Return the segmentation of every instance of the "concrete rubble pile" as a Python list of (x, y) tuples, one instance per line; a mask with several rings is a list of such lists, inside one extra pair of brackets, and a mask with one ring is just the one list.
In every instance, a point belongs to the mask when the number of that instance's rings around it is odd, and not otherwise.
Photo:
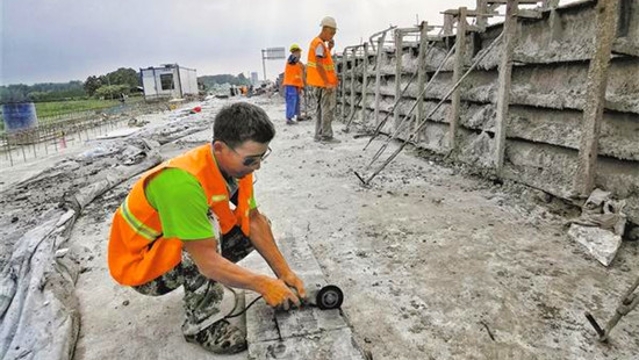
[(132, 177), (160, 163), (162, 159), (158, 151), (159, 146), (195, 132), (205, 130), (210, 124), (200, 116), (181, 117), (162, 126), (146, 128), (127, 138), (97, 141), (91, 149), (74, 158), (68, 158), (3, 192), (1, 202), (5, 210), (0, 217), (0, 223), (3, 229), (2, 254), (0, 258), (0, 358), (68, 359), (72, 358), (79, 331), (80, 322), (77, 299), (74, 294), (74, 285), (79, 275), (79, 261), (65, 247), (75, 222), (85, 207), (101, 194)]
[(613, 260), (622, 242), (622, 238), (626, 225), (626, 215), (622, 212), (626, 204), (624, 200), (616, 201), (611, 198), (611, 193), (596, 188), (582, 207), (582, 213), (580, 218), (571, 221), (570, 227), (568, 233), (571, 238), (586, 247), (593, 257), (594, 257), (605, 266), (609, 266)]

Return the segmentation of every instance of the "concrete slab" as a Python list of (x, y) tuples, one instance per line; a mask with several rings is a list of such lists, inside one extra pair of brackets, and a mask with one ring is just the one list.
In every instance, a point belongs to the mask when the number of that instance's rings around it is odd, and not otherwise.
[(621, 236), (615, 234), (611, 231), (606, 230), (596, 227), (589, 227), (576, 224), (571, 224), (568, 234), (571, 238), (585, 247), (593, 257), (605, 266), (609, 266), (613, 261), (622, 242)]
[(356, 360), (365, 359), (354, 343), (350, 329), (347, 328), (339, 330), (325, 332), (306, 337), (302, 337), (288, 338), (282, 341), (276, 340), (249, 345), (249, 359), (271, 359), (294, 360), (302, 359), (309, 360), (342, 359), (340, 360)]
[[(329, 310), (321, 310), (315, 307), (305, 307), (288, 311), (279, 311), (269, 307), (263, 300), (258, 300), (247, 312), (247, 338), (249, 345), (248, 351), (250, 359), (365, 359), (360, 347), (356, 344), (352, 333), (339, 309)], [(305, 239), (301, 238), (286, 237), (279, 241), (279, 247), (289, 264), (303, 280), (308, 293), (312, 296), (322, 287), (327, 284), (319, 265)], [(250, 268), (262, 272), (268, 272), (268, 265), (264, 262), (248, 261)], [(247, 305), (259, 295), (251, 293), (247, 298)]]

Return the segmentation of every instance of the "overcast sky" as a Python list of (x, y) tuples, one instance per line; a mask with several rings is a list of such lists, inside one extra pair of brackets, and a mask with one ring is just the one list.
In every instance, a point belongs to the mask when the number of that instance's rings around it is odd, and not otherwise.
[[(319, 33), (319, 22), (323, 16), (330, 15), (336, 18), (339, 30), (336, 36), (337, 49), (357, 43), (391, 24), (406, 27), (416, 24), (417, 19), (427, 21), (432, 24), (443, 24), (442, 16), (439, 12), (449, 8), (464, 6), (475, 8), (475, 0), (332, 0), (322, 1), (294, 0), (33, 0), (1, 0), (0, 84), (47, 82), (84, 81), (89, 75), (100, 75), (124, 66), (136, 69), (168, 63), (175, 63), (197, 69), (198, 76), (225, 73), (237, 74), (243, 72), (248, 76), (251, 71), (256, 71), (262, 79), (261, 49), (299, 43), (304, 50), (304, 62), (309, 41)], [(283, 61), (267, 61), (267, 74), (270, 79), (283, 70)]]

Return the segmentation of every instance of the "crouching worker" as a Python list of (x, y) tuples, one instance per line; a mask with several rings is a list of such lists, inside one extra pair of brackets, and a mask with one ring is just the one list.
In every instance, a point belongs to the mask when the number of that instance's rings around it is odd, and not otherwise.
[[(215, 353), (235, 353), (246, 349), (246, 336), (242, 331), (225, 320), (221, 309), (224, 301), (233, 301), (222, 285), (251, 290), (261, 294), (269, 305), (287, 308), (289, 304), (300, 305), (300, 299), (306, 296), (303, 282), (291, 269), (276, 245), (268, 220), (258, 211), (253, 191), (253, 172), (259, 169), (262, 161), (270, 152), (269, 144), (276, 132), (266, 113), (259, 107), (246, 103), (236, 103), (222, 109), (215, 118), (212, 143), (198, 147), (165, 162), (142, 175), (115, 214), (112, 223), (108, 248), (108, 263), (111, 275), (120, 284), (128, 286), (145, 295), (159, 296), (184, 286), (184, 307), (186, 315), (182, 328), (186, 341), (197, 343)], [(276, 274), (277, 278), (257, 274), (235, 264), (253, 250), (257, 250)]]

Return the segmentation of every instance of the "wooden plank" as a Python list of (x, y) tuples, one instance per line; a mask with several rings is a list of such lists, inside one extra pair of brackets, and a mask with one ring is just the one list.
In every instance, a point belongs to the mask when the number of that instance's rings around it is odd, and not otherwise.
[(495, 140), (496, 141), (494, 161), (497, 174), (501, 175), (503, 168), (507, 128), (512, 72), (512, 56), (516, 39), (517, 19), (516, 14), (518, 10), (518, 0), (509, 0), (506, 9), (506, 17), (504, 22), (503, 31), (504, 36), (503, 41), (501, 60), (499, 66), (498, 89), (496, 109)]
[(356, 55), (357, 47), (353, 47), (352, 50), (352, 57), (351, 61), (352, 63), (351, 71), (351, 75), (350, 92), (351, 90), (350, 99), (350, 109), (349, 118), (353, 116), (354, 116), (355, 106), (355, 84), (356, 78), (355, 76), (357, 60)]
[[(428, 32), (431, 28), (429, 27), (427, 22), (422, 22), (421, 26), (420, 43), (418, 58), (418, 77), (417, 81), (418, 85), (417, 94), (421, 94), (417, 100), (417, 118), (414, 124), (413, 131), (417, 131), (418, 126), (425, 117), (424, 108), (424, 98), (423, 93), (427, 79), (425, 58), (428, 45)], [(421, 137), (419, 133), (417, 136), (416, 141), (420, 141)]]
[[(476, 11), (481, 14), (486, 14), (489, 12), (488, 5), (488, 0), (476, 0)], [(478, 28), (483, 29), (487, 28), (488, 22), (488, 17), (483, 15), (481, 15), (477, 17), (477, 19), (476, 24)]]
[(368, 81), (367, 77), (368, 57), (368, 43), (363, 43), (363, 50), (364, 54), (362, 64), (362, 93), (361, 95), (362, 97), (360, 102), (361, 106), (361, 123), (363, 127), (366, 122), (366, 112), (367, 90), (367, 85)]
[(599, 134), (605, 103), (605, 94), (607, 83), (607, 77), (612, 45), (616, 35), (619, 0), (608, 0), (606, 1), (598, 1), (595, 12), (596, 18), (595, 50), (589, 66), (585, 104), (583, 114), (582, 129), (577, 171), (576, 171), (573, 183), (573, 188), (579, 195), (586, 196), (593, 190), (597, 163)]
[(407, 28), (396, 28), (395, 31), (398, 31), (405, 35), (408, 34), (413, 33), (417, 33), (421, 31), (420, 27), (411, 27)]
[[(495, 16), (500, 14), (497, 11), (484, 13), (474, 10), (468, 10), (465, 8), (465, 15), (464, 15), (466, 18), (471, 17), (480, 17), (478, 16), (486, 17), (490, 17)], [(447, 15), (451, 15), (457, 17), (459, 17), (461, 13), (461, 8), (459, 9), (451, 9), (441, 12), (441, 14)]]
[(374, 109), (375, 126), (378, 126), (380, 120), (379, 117), (381, 98), (381, 78), (382, 60), (383, 62), (382, 55), (384, 54), (383, 47), (387, 33), (388, 32), (384, 32), (378, 39), (377, 51), (376, 60), (376, 65), (375, 100), (375, 111)]
[(443, 35), (448, 36), (453, 35), (454, 19), (453, 15), (445, 14), (444, 16)]
[[(453, 78), (451, 85), (451, 87), (459, 81), (462, 77), (466, 46), (466, 28), (467, 24), (466, 19), (466, 7), (459, 8), (459, 18), (457, 28), (455, 59)], [(449, 151), (454, 151), (456, 148), (456, 140), (459, 123), (460, 108), (461, 102), (461, 92), (460, 87), (453, 92), (451, 100), (451, 108), (449, 114), (449, 122), (448, 145)]]
[[(396, 29), (394, 33), (395, 37), (395, 58), (396, 62), (395, 73), (395, 102), (401, 101), (399, 99), (401, 95), (401, 89), (402, 67), (403, 34), (400, 30)], [(397, 127), (399, 123), (400, 110), (399, 106), (395, 106), (393, 117), (394, 121), (394, 126)]]
[(346, 96), (345, 91), (346, 87), (346, 83), (345, 79), (347, 70), (347, 61), (348, 53), (345, 48), (342, 54), (342, 69), (341, 73), (342, 77), (341, 86), (341, 107), (342, 121), (345, 122), (346, 120)]

